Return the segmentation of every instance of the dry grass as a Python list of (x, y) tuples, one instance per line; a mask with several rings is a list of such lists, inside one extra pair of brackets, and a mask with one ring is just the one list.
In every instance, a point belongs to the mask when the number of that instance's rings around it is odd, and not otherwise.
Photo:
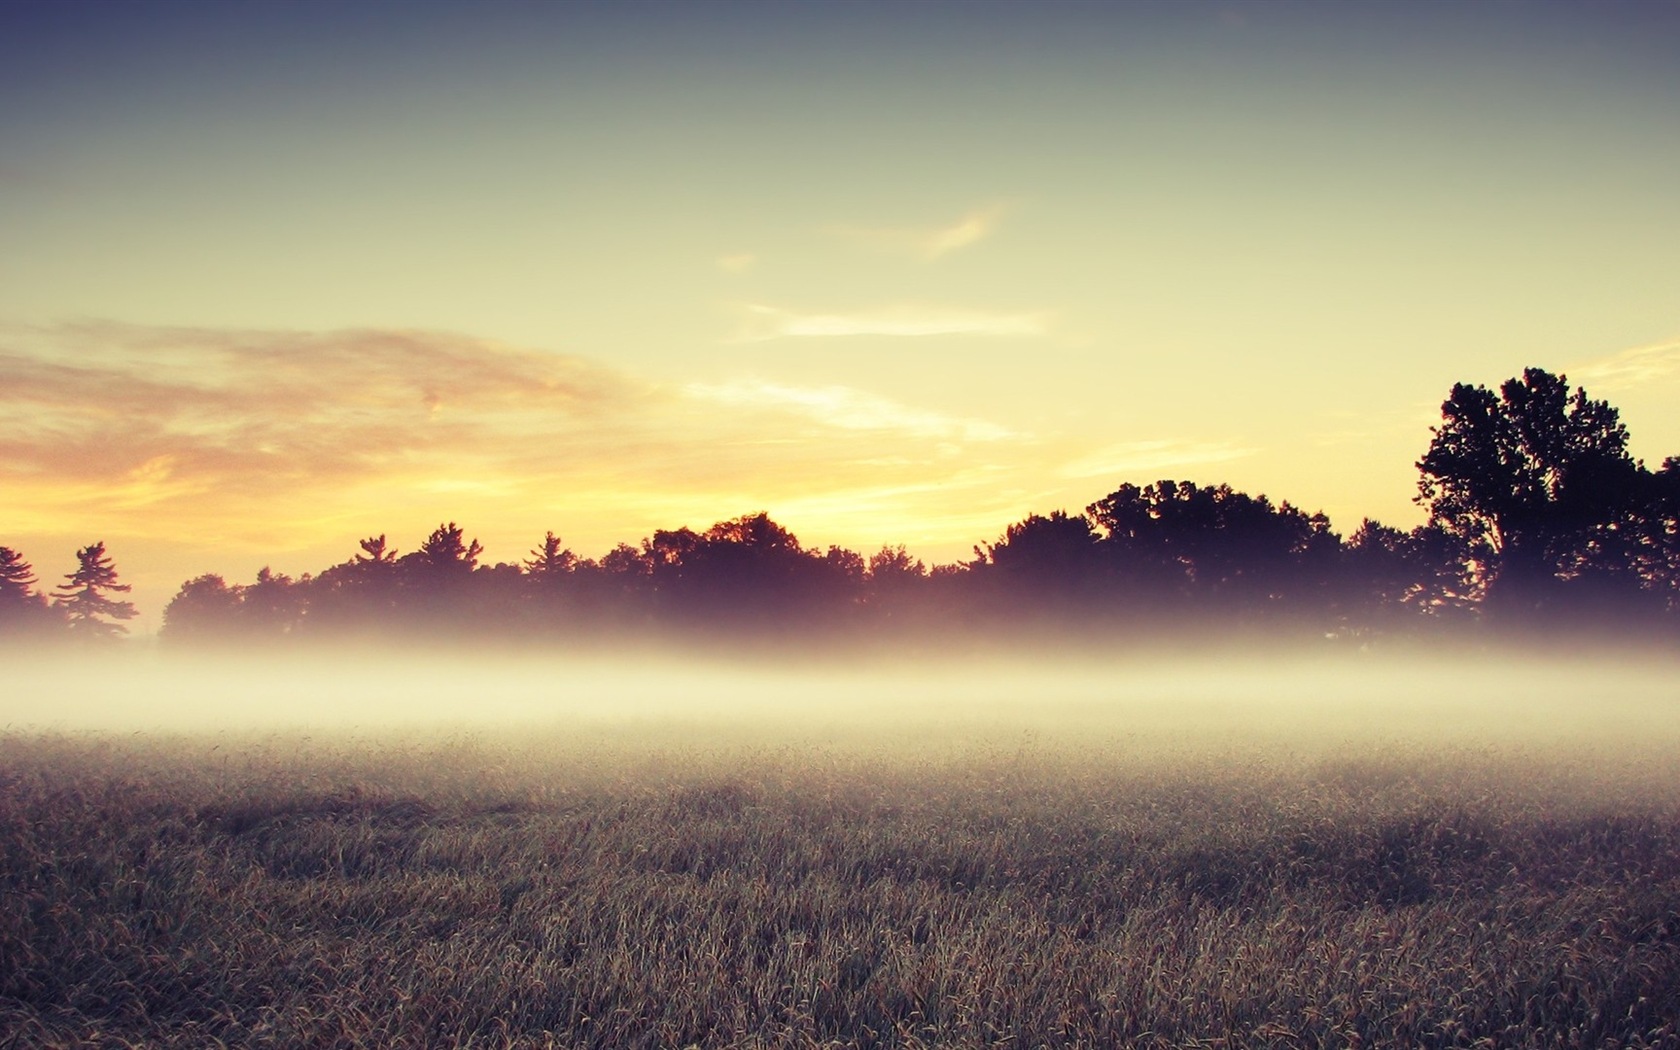
[(808, 747), (751, 753), (575, 740), (377, 748), (38, 736), (0, 737), (0, 1045), (198, 1047), (810, 1047), (814, 1046), (1531, 1047), (1680, 1046), (1680, 782), (1674, 762), (1615, 772), (1488, 753), (1154, 762), (1121, 756), (978, 753), (911, 760)]

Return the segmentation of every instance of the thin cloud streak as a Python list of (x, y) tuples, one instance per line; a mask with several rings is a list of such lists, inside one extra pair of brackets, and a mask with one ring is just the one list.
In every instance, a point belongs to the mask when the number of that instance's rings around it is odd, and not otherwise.
[(790, 411), (832, 426), (850, 430), (896, 431), (920, 437), (981, 442), (998, 441), (1012, 436), (1008, 429), (985, 421), (953, 417), (911, 407), (856, 389), (835, 385), (813, 388), (787, 386), (754, 379), (745, 379), (719, 384), (690, 384), (683, 389), (688, 396), (732, 407), (751, 407)]
[(879, 228), (832, 226), (826, 229), (830, 235), (873, 250), (910, 256), (925, 262), (931, 262), (984, 240), (995, 231), (1004, 213), (1003, 206), (995, 204), (972, 210), (949, 225), (941, 227), (897, 227)]
[(1666, 381), (1680, 373), (1680, 339), (1632, 348), (1566, 370), (1572, 381), (1587, 388), (1592, 395), (1635, 389), (1651, 383)]
[(749, 304), (741, 308), (743, 324), (731, 342), (753, 342), (784, 338), (968, 336), (1034, 338), (1046, 335), (1051, 327), (1045, 313), (996, 313), (948, 307), (904, 306), (854, 313), (801, 313), (763, 304)]

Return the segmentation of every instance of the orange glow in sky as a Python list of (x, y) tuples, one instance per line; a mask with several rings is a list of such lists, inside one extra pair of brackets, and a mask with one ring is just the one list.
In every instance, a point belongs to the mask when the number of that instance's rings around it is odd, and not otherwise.
[(1365, 517), (1415, 525), (1416, 461), (1454, 381), (1495, 384), (1535, 364), (1615, 403), (1648, 465), (1680, 451), (1680, 200), (1671, 182), (1680, 165), (1680, 11), (1670, 5), (938, 5), (205, 5), (161, 3), (0, 7), (0, 543), (24, 552), (49, 587), (73, 566), (76, 547), (104, 539), (143, 610), (143, 631), (188, 576), (319, 571), (379, 532), (409, 551), (440, 521), (461, 521), (494, 561), (517, 561), (551, 529), (583, 557), (653, 532), (765, 510), (810, 546), (903, 544), (930, 562), (958, 560), (1028, 513), (1080, 509), (1126, 482), (1219, 482), (1327, 514), (1345, 535)]

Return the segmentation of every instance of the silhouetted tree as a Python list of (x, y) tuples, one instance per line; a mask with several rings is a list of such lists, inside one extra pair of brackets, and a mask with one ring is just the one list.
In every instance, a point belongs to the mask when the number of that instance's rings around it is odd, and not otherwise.
[(477, 559), (482, 552), (482, 547), (476, 539), (468, 541), (464, 537), (463, 529), (454, 522), (448, 522), (435, 529), (412, 557), (416, 557), (418, 564), (430, 571), (442, 574), (462, 574), (470, 572), (476, 565)]
[(1660, 471), (1651, 476), (1647, 488), (1647, 534), (1649, 541), (1644, 551), (1641, 570), (1652, 593), (1659, 597), (1668, 612), (1680, 614), (1680, 455), (1666, 458)]
[(1336, 601), (1345, 623), (1355, 628), (1392, 627), (1414, 617), (1444, 618), (1468, 612), (1471, 604), (1462, 568), (1461, 542), (1434, 525), (1424, 525), (1408, 533), (1366, 518), (1345, 546), (1338, 575)]
[(523, 627), (527, 622), (525, 599), (529, 596), (531, 580), (518, 563), (498, 562), (490, 565), (479, 565), (472, 571), (463, 594), (458, 596), (451, 611), (459, 629), (469, 636), (504, 636)]
[(46, 597), (38, 591), (32, 566), (24, 560), (21, 554), (7, 547), (0, 546), (0, 634), (12, 636), (39, 631), (56, 626), (54, 613)]
[(382, 533), (375, 537), (365, 538), (358, 543), (363, 553), (354, 557), (355, 563), (378, 565), (391, 564), (396, 561), (397, 552), (387, 546), (386, 535)]
[(867, 577), (872, 589), (878, 593), (889, 593), (915, 585), (927, 577), (928, 570), (922, 561), (911, 556), (903, 544), (895, 546), (884, 546), (875, 554), (870, 557), (867, 564)]
[[(1640, 587), (1643, 602), (1631, 604), (1628, 610), (1638, 619), (1651, 612), (1680, 613), (1680, 457), (1670, 456), (1658, 471), (1651, 472), (1639, 464), (1634, 482), (1638, 489), (1635, 496), (1618, 507), (1619, 519), (1593, 537), (1589, 562), (1612, 562), (1613, 572), (1598, 571), (1597, 578), (1584, 573), (1577, 584), (1600, 585), (1609, 577), (1615, 590), (1624, 591), (1631, 586)], [(1670, 627), (1680, 627), (1680, 620), (1673, 620)]]
[(468, 624), (464, 605), (473, 586), (472, 578), (482, 547), (476, 539), (467, 539), (462, 528), (453, 521), (434, 529), (418, 549), (397, 559), (401, 580), (399, 611), (404, 620), (427, 631), (458, 629)]
[(31, 565), (23, 560), (21, 553), (0, 545), (0, 606), (20, 604), (33, 596), (33, 588), (37, 582)]
[(767, 513), (763, 511), (716, 523), (705, 533), (705, 540), (710, 543), (729, 544), (737, 547), (767, 552), (798, 552), (802, 550), (796, 537), (789, 531), (771, 519)]
[(581, 559), (574, 567), (570, 584), (570, 599), (576, 614), (574, 629), (592, 637), (610, 631), (621, 632), (634, 631), (640, 627), (647, 613), (647, 591), (649, 587), (649, 565), (642, 552), (626, 543), (620, 543), (598, 559)]
[(395, 619), (402, 571), (397, 564), (397, 551), (387, 543), (386, 534), (361, 539), (358, 544), (361, 552), (324, 570), (306, 583), (299, 584), (307, 612), (302, 627), (313, 633), (339, 635), (391, 628)]
[(649, 570), (649, 562), (635, 547), (621, 542), (599, 559), (598, 567), (604, 573), (614, 578), (631, 579), (646, 576)]
[(522, 563), (523, 583), (522, 592), (528, 611), (524, 618), (530, 626), (542, 625), (549, 626), (571, 611), (569, 607), (577, 589), (573, 584), (579, 561), (572, 551), (563, 547), (561, 538), (549, 530), (540, 545), (529, 552), (531, 556)]
[(106, 553), (104, 543), (100, 542), (78, 550), (78, 570), (66, 576), (66, 584), (54, 592), (54, 598), (68, 618), (68, 625), (74, 636), (92, 639), (110, 638), (127, 631), (120, 623), (111, 622), (131, 619), (137, 614), (132, 602), (115, 600), (106, 596), (106, 592), (125, 593), (131, 590), (129, 585), (120, 583), (113, 562)]
[(927, 566), (920, 560), (911, 556), (903, 545), (883, 546), (865, 562), (859, 557), (860, 566), (854, 571), (861, 585), (860, 601), (863, 607), (865, 624), (880, 629), (898, 630), (913, 625), (932, 626), (921, 621), (932, 613), (932, 593)]
[(644, 540), (641, 549), (641, 558), (648, 573), (656, 575), (678, 576), (684, 563), (704, 541), (702, 537), (687, 527), (674, 530), (656, 530), (653, 536)]
[(822, 577), (828, 593), (822, 600), (828, 603), (828, 615), (835, 621), (855, 622), (859, 614), (859, 607), (866, 601), (867, 575), (867, 563), (858, 552), (836, 545), (830, 545), (822, 557)]
[(267, 565), (259, 570), (254, 584), (243, 588), (239, 616), (244, 633), (257, 637), (273, 638), (291, 633), (299, 628), (305, 615), (306, 604), (304, 598), (307, 585), (301, 586), (288, 575), (273, 573)]
[[(661, 613), (673, 614), (690, 625), (716, 625), (732, 631), (749, 621), (776, 632), (791, 629), (810, 617), (826, 592), (831, 572), (822, 559), (803, 549), (794, 535), (762, 512), (718, 522), (697, 538), (685, 529), (679, 534), (658, 534), (648, 548)], [(661, 551), (676, 551), (662, 560)]]
[(523, 562), (525, 573), (534, 580), (551, 585), (572, 572), (577, 560), (573, 552), (562, 547), (560, 538), (549, 530), (540, 546), (530, 551), (531, 557)]
[(1031, 602), (1036, 616), (1056, 608), (1072, 616), (1088, 612), (1089, 603), (1103, 593), (1102, 564), (1098, 549), (1098, 538), (1088, 518), (1056, 510), (1046, 516), (1035, 514), (1008, 526), (1003, 536), (982, 552), (981, 575), (993, 584), (992, 597), (1005, 603), (1009, 619), (1018, 619), (1022, 610), (1018, 603)]
[(167, 641), (191, 642), (227, 639), (235, 635), (241, 622), (240, 611), (243, 598), (243, 588), (229, 586), (221, 575), (207, 574), (185, 581), (165, 608), (160, 636)]
[(1105, 531), (1101, 545), (1110, 558), (1118, 584), (1151, 602), (1171, 604), (1174, 599), (1189, 598), (1205, 608), (1233, 611), (1291, 608), (1303, 612), (1323, 603), (1341, 543), (1323, 514), (1306, 514), (1286, 502), (1274, 507), (1265, 496), (1252, 497), (1224, 485), (1205, 487), (1165, 479), (1143, 488), (1128, 483), (1087, 509), (1093, 521)]
[(824, 562), (839, 576), (852, 581), (861, 582), (867, 577), (867, 564), (858, 552), (836, 545), (830, 545), (823, 557)]
[(1418, 500), (1429, 508), (1432, 522), (1464, 542), (1469, 566), (1490, 608), (1503, 613), (1529, 613), (1557, 608), (1573, 581), (1637, 591), (1644, 584), (1632, 569), (1645, 518), (1638, 498), (1645, 487), (1642, 468), (1627, 452), (1628, 433), (1609, 403), (1589, 399), (1582, 387), (1570, 392), (1566, 377), (1532, 367), (1494, 391), (1458, 383), (1442, 406), (1443, 423), (1434, 429), (1429, 449), (1417, 465), (1421, 473)]

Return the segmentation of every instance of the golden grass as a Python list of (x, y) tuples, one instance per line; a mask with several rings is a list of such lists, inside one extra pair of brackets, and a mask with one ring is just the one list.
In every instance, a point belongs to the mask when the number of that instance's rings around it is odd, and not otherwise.
[(1642, 767), (1610, 768), (1491, 752), (1173, 758), (980, 750), (914, 759), (808, 746), (749, 750), (583, 738), (355, 746), (32, 735), (0, 737), (0, 1046), (295, 1047), (1394, 1047), (1680, 1047), (1680, 762), (1645, 756)]

